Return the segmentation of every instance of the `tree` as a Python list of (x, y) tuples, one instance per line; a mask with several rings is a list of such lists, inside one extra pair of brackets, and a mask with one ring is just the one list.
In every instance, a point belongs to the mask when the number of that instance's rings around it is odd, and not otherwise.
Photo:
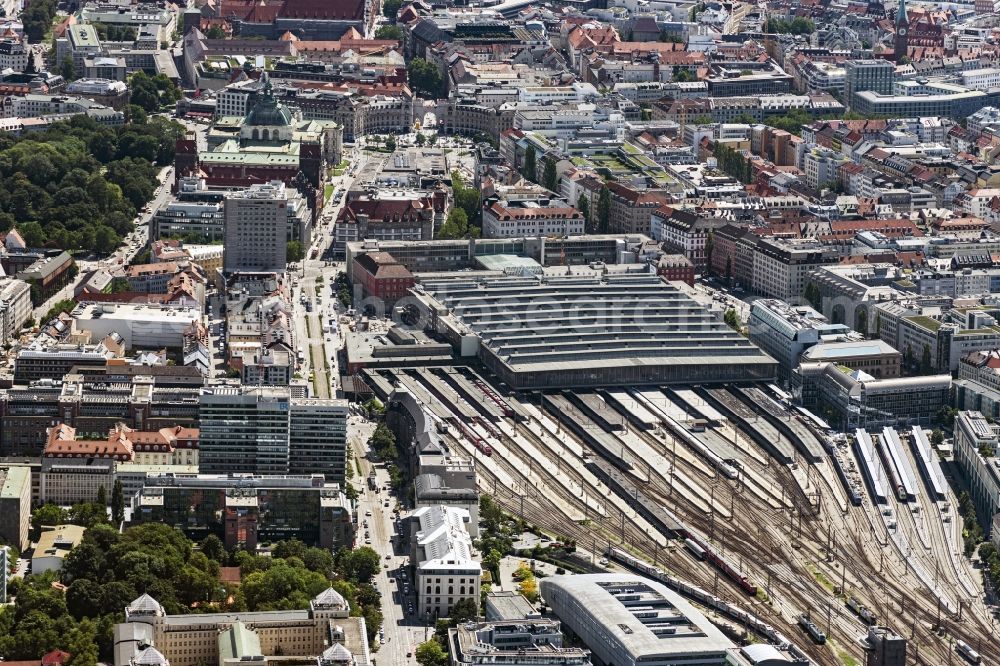
[(357, 583), (369, 583), (379, 570), (380, 560), (378, 553), (370, 547), (364, 546), (351, 551), (347, 551), (341, 563), (344, 573), (348, 580)]
[(33, 511), (31, 519), (32, 528), (37, 533), (41, 526), (53, 526), (65, 523), (67, 519), (66, 512), (62, 509), (54, 504), (50, 503), (46, 503)]
[(673, 82), (691, 82), (694, 78), (691, 74), (687, 69), (678, 69), (673, 76)]
[(394, 152), (397, 146), (396, 141), (394, 137), (390, 135), (386, 138), (385, 145), (386, 149), (390, 152)]
[(578, 199), (577, 203), (577, 207), (584, 219), (587, 233), (592, 233), (591, 223), (592, 225), (591, 216), (589, 198), (586, 194), (581, 194)]
[(497, 571), (502, 555), (497, 549), (491, 549), (483, 555), (482, 563), (484, 568), (493, 572)]
[(402, 0), (383, 0), (382, 9), (383, 14), (386, 18), (393, 19), (397, 18), (398, 12), (402, 5)]
[(59, 73), (67, 82), (72, 81), (76, 78), (75, 73), (75, 66), (72, 57), (67, 55), (62, 60), (59, 67)]
[(738, 332), (742, 330), (742, 325), (740, 321), (739, 316), (735, 309), (731, 308), (726, 310), (724, 317), (724, 321), (729, 327)]
[(598, 229), (599, 233), (605, 234), (609, 232), (610, 226), (610, 218), (611, 204), (610, 191), (607, 185), (603, 185), (600, 191), (597, 206), (597, 213)]
[(451, 173), (452, 179), (452, 185), (455, 205), (465, 211), (468, 222), (470, 226), (478, 226), (480, 223), (481, 211), (481, 203), (480, 190), (475, 188), (466, 186), (462, 177), (459, 171), (455, 170)]
[(206, 34), (207, 39), (218, 40), (225, 39), (225, 34), (222, 28), (217, 25), (212, 25)]
[(478, 609), (475, 601), (471, 598), (464, 598), (457, 601), (452, 607), (450, 612), (449, 619), (454, 626), (471, 620), (475, 620), (478, 616)]
[(449, 213), (448, 217), (444, 225), (439, 229), (438, 238), (443, 239), (456, 239), (479, 236), (479, 229), (475, 227), (470, 226), (468, 222), (468, 217), (462, 208), (454, 207)]
[(417, 646), (415, 653), (416, 662), (421, 666), (447, 666), (449, 662), (448, 654), (443, 648), (437, 639), (433, 638)]
[(531, 182), (537, 182), (537, 153), (534, 145), (529, 143), (525, 152), (524, 162), (522, 166), (522, 176), (527, 180)]
[(405, 36), (403, 30), (399, 26), (391, 25), (384, 25), (379, 27), (375, 34), (376, 39), (392, 40), (403, 41)]
[(866, 336), (869, 334), (868, 325), (868, 315), (866, 309), (862, 309), (857, 313), (855, 330), (860, 333)]
[(151, 77), (140, 70), (131, 75), (129, 82), (129, 87), (131, 95), (131, 103), (137, 105), (148, 113), (158, 112), (163, 106), (175, 103), (181, 97), (181, 93), (174, 82), (163, 74), (158, 74)]
[(43, 318), (43, 323), (47, 323), (61, 314), (67, 312), (71, 312), (76, 306), (76, 302), (71, 299), (62, 299), (64, 300), (57, 301), (50, 309)]
[(558, 186), (558, 179), (556, 167), (556, 162), (554, 158), (550, 156), (545, 158), (543, 181), (543, 186), (547, 189), (553, 192), (557, 192)]
[(810, 281), (806, 286), (804, 295), (806, 299), (815, 310), (820, 311), (821, 309), (821, 302), (822, 298), (820, 289), (816, 284)]
[(426, 138), (423, 134), (418, 132), (415, 138), (415, 142), (416, 146), (421, 147), (426, 144)]
[(924, 344), (920, 364), (920, 373), (924, 375), (928, 375), (932, 373), (934, 369), (932, 364), (931, 351), (928, 344)]
[(108, 504), (107, 492), (104, 485), (102, 484), (98, 487), (97, 499), (97, 503), (101, 505), (106, 507)]
[(939, 428), (933, 428), (930, 438), (931, 443), (935, 446), (940, 446), (944, 441), (944, 435)]
[(201, 541), (200, 548), (201, 552), (205, 554), (209, 559), (220, 563), (226, 562), (226, 551), (224, 543), (215, 534), (210, 534)]
[(286, 261), (291, 263), (303, 261), (305, 253), (302, 243), (296, 240), (291, 240), (286, 243)]
[(436, 66), (422, 58), (417, 57), (411, 60), (408, 70), (409, 80), (411, 87), (416, 91), (430, 97), (437, 97), (442, 91), (442, 74)]

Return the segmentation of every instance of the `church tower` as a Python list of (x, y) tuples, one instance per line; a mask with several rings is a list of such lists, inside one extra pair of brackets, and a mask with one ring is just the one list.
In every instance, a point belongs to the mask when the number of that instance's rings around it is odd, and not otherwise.
[(894, 58), (897, 64), (899, 63), (901, 58), (907, 55), (908, 41), (908, 31), (909, 23), (906, 10), (905, 0), (899, 0), (895, 22), (894, 43)]

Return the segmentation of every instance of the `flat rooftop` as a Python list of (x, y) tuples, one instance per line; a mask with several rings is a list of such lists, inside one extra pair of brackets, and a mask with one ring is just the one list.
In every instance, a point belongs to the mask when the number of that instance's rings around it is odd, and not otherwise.
[(822, 361), (827, 360), (834, 361), (838, 359), (862, 357), (876, 357), (888, 355), (900, 355), (900, 352), (882, 340), (865, 340), (857, 341), (827, 343), (822, 343), (812, 346), (803, 353), (803, 360), (814, 361)]

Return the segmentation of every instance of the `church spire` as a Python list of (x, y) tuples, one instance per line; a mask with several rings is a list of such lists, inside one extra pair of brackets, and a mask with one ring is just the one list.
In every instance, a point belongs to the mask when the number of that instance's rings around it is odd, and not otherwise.
[(894, 46), (893, 50), (896, 63), (899, 64), (902, 58), (907, 57), (908, 45), (908, 28), (909, 22), (906, 9), (905, 0), (899, 0), (895, 22)]

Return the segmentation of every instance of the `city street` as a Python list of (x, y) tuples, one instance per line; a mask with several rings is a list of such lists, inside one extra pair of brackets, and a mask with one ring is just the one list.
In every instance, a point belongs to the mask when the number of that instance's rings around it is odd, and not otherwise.
[[(337, 365), (337, 353), (342, 341), (337, 327), (338, 316), (336, 300), (331, 288), (338, 273), (344, 269), (344, 263), (329, 261), (326, 257), (333, 240), (334, 223), (347, 197), (342, 196), (329, 201), (313, 230), (312, 244), (304, 250), (306, 255), (299, 270), (294, 273), (299, 279), (298, 291), (292, 295), (296, 302), (296, 339), (305, 356), (305, 364), (301, 370), (304, 378), (313, 373), (314, 394), (320, 398), (336, 397), (339, 387), (339, 375)], [(342, 194), (351, 186), (366, 160), (363, 154), (356, 152), (346, 155), (352, 164), (341, 176), (332, 176), (327, 182)], [(329, 325), (332, 319), (334, 325), (331, 334), (324, 333), (324, 325)], [(300, 295), (311, 305), (312, 311), (302, 303)], [(320, 287), (318, 295), (316, 289), (318, 283)]]
[[(374, 658), (375, 664), (392, 665), (414, 663), (413, 653), (418, 645), (429, 637), (431, 629), (419, 623), (414, 615), (407, 611), (416, 605), (408, 571), (409, 555), (392, 539), (396, 532), (393, 510), (396, 506), (396, 498), (383, 488), (388, 488), (389, 478), (384, 466), (372, 464), (368, 457), (367, 439), (374, 429), (373, 425), (356, 416), (351, 418), (351, 444), (360, 473), (359, 482), (362, 489), (358, 502), (359, 524), (358, 545), (370, 545), (378, 554), (384, 565), (374, 581), (382, 596), (384, 640)], [(375, 468), (378, 491), (368, 489), (367, 476)], [(365, 544), (365, 532), (368, 532), (371, 544)], [(402, 521), (408, 512), (401, 510)], [(407, 593), (403, 594), (404, 585)]]

